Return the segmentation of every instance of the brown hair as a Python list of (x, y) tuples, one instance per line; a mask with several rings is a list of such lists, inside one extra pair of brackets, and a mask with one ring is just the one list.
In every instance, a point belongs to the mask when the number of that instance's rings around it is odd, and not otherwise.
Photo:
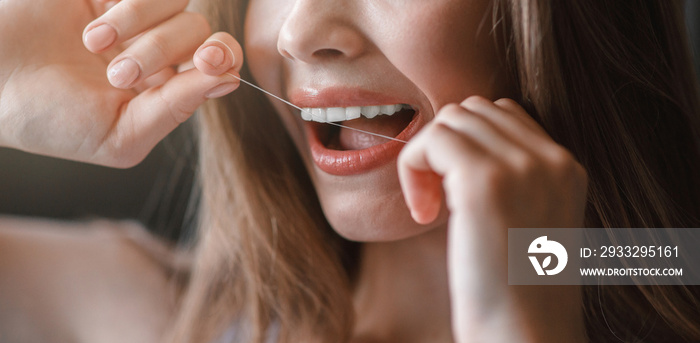
[[(242, 341), (264, 341), (267, 327), (275, 322), (283, 342), (311, 342), (310, 337), (332, 338), (341, 341), (349, 335), (352, 319), (347, 269), (342, 265), (344, 254), (351, 260), (352, 244), (341, 239), (326, 222), (307, 173), (290, 138), (268, 101), (253, 89), (243, 86), (232, 96), (207, 103), (201, 110), (200, 124), (200, 167), (202, 194), (201, 224), (193, 268), (173, 335), (173, 340), (179, 342), (209, 342), (234, 322)], [(201, 10), (209, 15), (215, 30), (229, 32), (242, 40), (245, 1), (207, 1)], [(243, 79), (253, 80), (246, 68), (240, 72)]]
[[(698, 87), (693, 75), (681, 13), (682, 1), (654, 0), (604, 1), (496, 0), (494, 8), (494, 31), (517, 85), (520, 101), (557, 142), (568, 148), (588, 171), (590, 182), (585, 224), (589, 227), (697, 227), (699, 223), (700, 181), (696, 176), (700, 166)], [(277, 324), (281, 342), (343, 342), (348, 340), (353, 324), (350, 285), (358, 247), (338, 237), (326, 222), (313, 189), (295, 148), (267, 99), (245, 85), (228, 97), (210, 102), (201, 110), (200, 149), (203, 200), (201, 229), (196, 247), (196, 259), (172, 337), (179, 342), (210, 342), (235, 323), (245, 341), (262, 342), (270, 325)], [(631, 341), (643, 338), (656, 341), (700, 340), (698, 288), (687, 287), (584, 287), (584, 311), (590, 341)], [(228, 31), (241, 40), (246, 1), (207, 0), (204, 9), (216, 30)], [(245, 67), (241, 77), (253, 79)]]
[[(555, 140), (569, 149), (589, 172), (590, 181), (585, 226), (641, 228), (670, 227), (697, 227), (700, 222), (700, 179), (696, 177), (700, 165), (698, 88), (693, 72), (682, 14), (682, 1), (631, 1), (509, 1), (513, 23), (512, 43), (524, 102)], [(657, 342), (665, 341), (700, 340), (698, 287), (640, 287), (584, 287), (584, 301), (588, 333), (592, 341), (636, 341), (642, 338)]]

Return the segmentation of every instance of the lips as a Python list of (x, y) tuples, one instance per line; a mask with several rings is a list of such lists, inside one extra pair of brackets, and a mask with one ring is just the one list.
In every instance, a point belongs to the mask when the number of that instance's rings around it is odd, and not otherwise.
[(368, 117), (364, 115), (360, 118), (340, 122), (344, 127), (338, 127), (331, 124), (307, 121), (304, 126), (314, 162), (324, 172), (335, 175), (348, 175), (361, 174), (395, 161), (405, 143), (371, 135), (360, 131), (365, 131), (393, 137), (406, 142), (425, 124), (419, 108), (405, 99), (398, 97), (356, 88), (326, 88), (322, 90), (308, 89), (301, 89), (290, 93), (290, 100), (301, 107), (317, 109), (343, 108), (385, 106), (396, 106), (398, 113)]

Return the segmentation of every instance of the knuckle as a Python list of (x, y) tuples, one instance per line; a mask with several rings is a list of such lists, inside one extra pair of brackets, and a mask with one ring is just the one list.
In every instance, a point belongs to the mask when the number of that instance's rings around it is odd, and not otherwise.
[(539, 124), (538, 124), (532, 120), (532, 117), (519, 103), (512, 99), (508, 98), (502, 98), (495, 101), (494, 103), (503, 110), (508, 113), (515, 116), (528, 126), (534, 129), (539, 129)]
[(517, 102), (512, 99), (508, 98), (501, 98), (493, 102), (498, 106), (510, 109), (518, 109), (521, 107), (520, 106)]
[(525, 175), (529, 175), (538, 172), (541, 168), (540, 162), (536, 160), (536, 158), (530, 154), (523, 152), (512, 152), (510, 158), (509, 158), (516, 171), (520, 173)]
[(190, 114), (196, 110), (191, 108), (182, 100), (171, 100), (169, 101), (163, 93), (161, 88), (158, 94), (162, 105), (167, 109), (167, 112), (175, 125), (178, 125), (186, 121), (190, 116)]
[(154, 34), (145, 35), (142, 39), (142, 43), (149, 48), (151, 54), (156, 54), (155, 60), (167, 60), (170, 54), (171, 49), (171, 45), (165, 37), (159, 34)]
[(549, 159), (552, 164), (556, 167), (563, 169), (567, 169), (573, 161), (573, 159), (571, 155), (568, 151), (564, 149), (559, 147), (554, 147), (549, 153)]
[(473, 95), (462, 101), (461, 105), (468, 108), (470, 107), (479, 106), (485, 104), (490, 103), (490, 101), (484, 97), (479, 95)]
[(143, 2), (133, 1), (123, 1), (119, 3), (119, 10), (117, 14), (122, 18), (128, 18), (128, 23), (135, 23), (142, 22), (145, 18), (144, 12), (146, 12), (145, 5)]
[(474, 120), (469, 114), (466, 109), (456, 104), (448, 104), (439, 111), (435, 121), (437, 124), (441, 124), (447, 127), (451, 126), (451, 123), (455, 123), (466, 120)]
[(425, 137), (435, 137), (443, 135), (449, 130), (448, 126), (442, 121), (444, 120), (436, 120), (430, 125), (426, 127), (425, 132), (423, 135)]
[(484, 117), (477, 115), (463, 115), (460, 119), (465, 130), (470, 130), (476, 132), (483, 130), (490, 131), (494, 129), (494, 125), (489, 122), (489, 121), (484, 119)]
[(197, 30), (197, 32), (202, 36), (207, 37), (212, 34), (212, 29), (210, 24), (206, 17), (203, 14), (195, 12), (186, 12), (187, 18), (188, 21), (193, 28)]
[(457, 113), (462, 112), (465, 110), (459, 106), (459, 105), (455, 103), (451, 103), (442, 107), (438, 112), (437, 117), (447, 116), (452, 113)]

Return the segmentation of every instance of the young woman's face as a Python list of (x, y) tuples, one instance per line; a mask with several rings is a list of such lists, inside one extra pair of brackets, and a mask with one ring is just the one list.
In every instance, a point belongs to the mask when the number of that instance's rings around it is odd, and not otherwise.
[[(446, 104), (460, 102), (469, 96), (478, 94), (493, 99), (505, 96), (505, 73), (501, 72), (491, 31), (491, 8), (488, 0), (252, 0), (248, 8), (245, 30), (246, 60), (255, 78), (262, 87), (286, 98), (300, 107), (311, 108), (314, 115), (356, 117), (359, 109), (361, 118), (343, 121), (343, 125), (402, 139), (407, 141)], [(350, 239), (364, 241), (394, 240), (408, 237), (445, 224), (445, 215), (429, 226), (417, 225), (411, 218), (402, 196), (396, 170), (396, 160), (403, 143), (368, 135), (349, 129), (305, 121), (297, 110), (273, 101), (289, 132), (308, 166), (326, 216), (337, 232)], [(400, 108), (398, 113), (367, 118), (382, 104), (390, 112)]]

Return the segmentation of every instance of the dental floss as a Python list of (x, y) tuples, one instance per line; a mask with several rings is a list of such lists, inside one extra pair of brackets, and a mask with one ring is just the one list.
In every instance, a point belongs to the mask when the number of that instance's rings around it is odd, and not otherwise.
[[(244, 80), (237, 76), (230, 73), (225, 73), (248, 85), (288, 105), (303, 112), (307, 112), (310, 116), (315, 117), (311, 112), (305, 111), (301, 108), (282, 98), (275, 95), (248, 81)], [(363, 130), (347, 126), (333, 122), (323, 121), (323, 123), (330, 124), (339, 127), (379, 137), (403, 143), (405, 144), (408, 143), (407, 141), (384, 135)]]

